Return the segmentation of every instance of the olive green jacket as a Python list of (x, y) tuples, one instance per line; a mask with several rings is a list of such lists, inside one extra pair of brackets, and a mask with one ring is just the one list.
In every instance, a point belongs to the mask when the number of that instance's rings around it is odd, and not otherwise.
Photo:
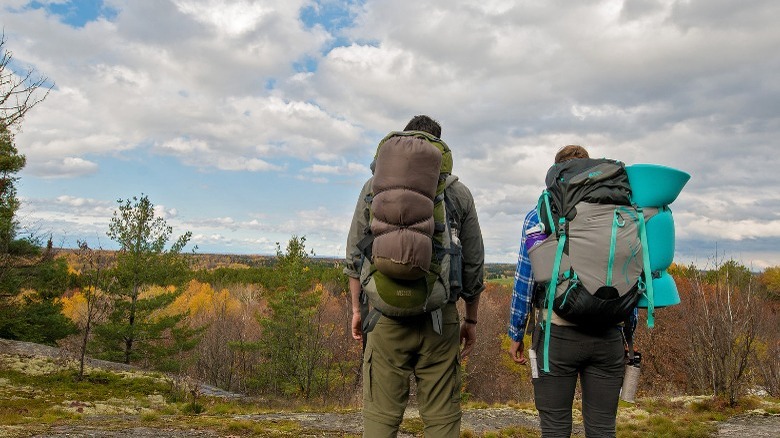
[[(457, 223), (460, 228), (458, 235), (463, 249), (463, 266), (462, 275), (463, 287), (459, 296), (469, 303), (484, 290), (484, 248), (482, 236), (473, 197), (468, 188), (456, 179), (446, 190), (446, 195), (453, 205)], [(370, 205), (368, 197), (371, 191), (371, 178), (364, 184), (356, 205), (347, 241), (345, 275), (359, 279), (363, 256), (357, 244), (367, 235), (369, 228), (369, 211)]]

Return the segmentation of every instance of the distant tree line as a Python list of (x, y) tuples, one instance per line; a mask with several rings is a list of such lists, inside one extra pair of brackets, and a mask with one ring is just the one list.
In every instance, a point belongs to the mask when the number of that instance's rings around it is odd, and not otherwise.
[(515, 264), (497, 263), (491, 263), (485, 265), (485, 278), (489, 280), (496, 279), (509, 278), (513, 278), (515, 273)]

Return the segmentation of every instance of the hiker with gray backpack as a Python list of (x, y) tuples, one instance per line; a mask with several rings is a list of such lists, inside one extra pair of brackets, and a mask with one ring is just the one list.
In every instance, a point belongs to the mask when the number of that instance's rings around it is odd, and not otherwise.
[[(373, 176), (365, 184), (358, 198), (347, 241), (345, 274), (349, 277), (353, 313), (351, 330), (353, 338), (363, 342), (363, 437), (393, 437), (397, 435), (409, 397), (411, 375), (415, 378), (419, 412), (424, 424), (426, 437), (459, 437), (461, 416), (461, 358), (469, 354), (475, 343), (479, 295), (483, 289), (484, 248), (473, 197), (467, 187), (452, 174), (452, 157), (450, 149), (441, 138), (441, 126), (427, 115), (413, 117), (403, 131), (391, 132), (379, 144), (372, 167)], [(460, 297), (465, 300), (465, 317), (461, 325), (456, 303)]]
[[(547, 189), (543, 193), (536, 208), (529, 212), (524, 221), (510, 314), (509, 335), (511, 339), (510, 355), (517, 364), (530, 363), (535, 402), (539, 414), (543, 437), (570, 437), (572, 429), (572, 406), (578, 377), (581, 387), (584, 425), (586, 437), (615, 437), (617, 408), (626, 365), (626, 351), (632, 351), (631, 340), (636, 319), (637, 304), (651, 279), (643, 257), (645, 212), (632, 205), (630, 185), (623, 164), (614, 160), (589, 158), (588, 152), (582, 146), (570, 145), (559, 150), (546, 178)], [(527, 359), (524, 354), (523, 337), (527, 328), (533, 332)]]

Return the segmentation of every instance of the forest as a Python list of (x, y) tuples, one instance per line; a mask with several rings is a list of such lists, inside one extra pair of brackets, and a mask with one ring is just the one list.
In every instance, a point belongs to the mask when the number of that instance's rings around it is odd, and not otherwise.
[[(283, 246), (279, 243), (276, 256), (211, 255), (182, 252), (189, 237), (186, 233), (171, 243), (172, 230), (154, 215), (152, 202), (145, 197), (120, 202), (108, 233), (123, 245), (120, 251), (93, 249), (84, 244), (74, 251), (16, 242), (3, 255), (0, 279), (0, 337), (62, 346), (80, 366), (87, 356), (163, 371), (235, 392), (278, 400), (299, 400), (348, 407), (359, 403), (361, 344), (349, 337), (350, 308), (346, 278), (342, 272), (342, 260), (317, 258), (306, 247), (306, 238), (294, 236)], [(696, 394), (714, 395), (727, 404), (736, 404), (742, 396), (758, 392), (780, 397), (780, 343), (778, 317), (780, 306), (780, 267), (755, 273), (733, 260), (726, 260), (710, 271), (676, 265), (669, 270), (678, 284), (682, 304), (657, 310), (655, 328), (649, 329), (639, 320), (635, 346), (643, 356), (639, 396)], [(465, 363), (464, 400), (492, 403), (531, 400), (532, 391), (527, 368), (513, 363), (507, 353), (509, 342), (506, 332), (511, 296), (511, 280), (499, 278), (512, 270), (510, 265), (489, 265), (485, 272), (493, 272), (481, 299), (477, 347)]]

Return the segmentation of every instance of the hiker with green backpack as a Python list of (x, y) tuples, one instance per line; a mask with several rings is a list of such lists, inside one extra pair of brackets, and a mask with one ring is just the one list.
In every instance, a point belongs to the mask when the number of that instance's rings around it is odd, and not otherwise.
[[(509, 334), (511, 339), (510, 356), (518, 364), (530, 363), (535, 402), (539, 415), (543, 437), (570, 437), (572, 429), (572, 406), (578, 377), (581, 387), (584, 425), (586, 437), (615, 437), (618, 402), (626, 364), (626, 351), (630, 349), (636, 317), (636, 307), (649, 279), (644, 273), (643, 246), (644, 213), (631, 205), (631, 193), (623, 163), (607, 159), (590, 159), (586, 149), (577, 145), (568, 145), (559, 150), (546, 178), (547, 188), (540, 199), (538, 206), (527, 214), (523, 227), (510, 315)], [(523, 342), (526, 326), (532, 333), (531, 345), (526, 359)]]
[[(349, 278), (353, 312), (351, 331), (353, 338), (363, 342), (363, 437), (393, 437), (397, 435), (409, 397), (411, 375), (415, 378), (419, 412), (424, 424), (426, 437), (459, 437), (461, 416), (461, 359), (470, 353), (475, 343), (479, 295), (483, 289), (484, 247), (473, 196), (452, 172), (451, 150), (441, 138), (441, 126), (427, 115), (413, 117), (403, 131), (392, 132), (379, 143), (372, 167), (373, 176), (364, 185), (357, 202), (347, 241), (345, 273)], [(456, 303), (460, 297), (465, 300), (465, 317), (461, 325)]]

